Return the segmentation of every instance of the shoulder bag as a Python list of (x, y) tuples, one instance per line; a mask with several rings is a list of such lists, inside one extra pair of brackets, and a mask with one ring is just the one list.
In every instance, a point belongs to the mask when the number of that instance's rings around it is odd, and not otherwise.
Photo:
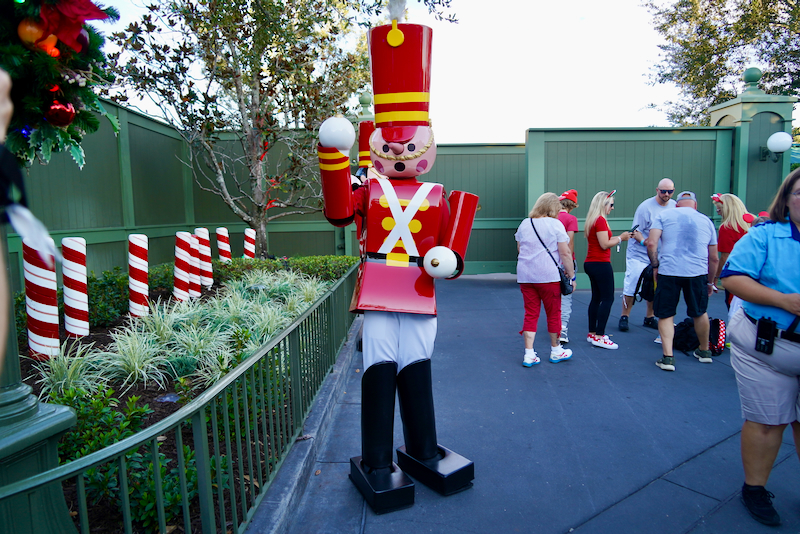
[(572, 293), (574, 289), (569, 278), (566, 274), (564, 268), (555, 260), (539, 235), (531, 217), (530, 221), (536, 235), (551, 259), (557, 267), (560, 277), (560, 291), (562, 295), (568, 295)]

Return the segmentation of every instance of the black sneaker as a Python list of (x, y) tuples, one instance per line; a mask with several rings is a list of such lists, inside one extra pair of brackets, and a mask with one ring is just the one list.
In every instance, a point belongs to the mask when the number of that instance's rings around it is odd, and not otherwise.
[(780, 516), (774, 508), (771, 500), (775, 495), (768, 491), (762, 486), (749, 486), (745, 484), (742, 489), (741, 494), (742, 501), (748, 511), (754, 519), (763, 524), (770, 526), (777, 526), (781, 524)]
[(619, 320), (619, 330), (623, 332), (625, 332), (629, 330), (629, 321), (628, 316), (621, 316)]
[(644, 319), (643, 326), (655, 329), (657, 330), (658, 328), (658, 319), (655, 317), (645, 317)]

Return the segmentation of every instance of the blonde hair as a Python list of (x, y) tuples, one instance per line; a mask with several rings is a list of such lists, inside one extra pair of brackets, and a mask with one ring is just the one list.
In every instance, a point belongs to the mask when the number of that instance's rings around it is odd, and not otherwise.
[(722, 222), (721, 226), (726, 226), (731, 229), (740, 232), (747, 232), (748, 228), (742, 217), (744, 214), (748, 213), (744, 203), (735, 195), (727, 193), (720, 195), (722, 201), (721, 206)]
[(558, 196), (553, 193), (548, 192), (541, 195), (538, 199), (528, 215), (531, 218), (549, 217), (556, 218), (561, 209), (561, 204)]
[(600, 191), (593, 197), (587, 213), (584, 225), (584, 234), (589, 239), (590, 233), (596, 222), (601, 216), (605, 216), (605, 208), (613, 202), (614, 197), (609, 195), (609, 193), (605, 191)]

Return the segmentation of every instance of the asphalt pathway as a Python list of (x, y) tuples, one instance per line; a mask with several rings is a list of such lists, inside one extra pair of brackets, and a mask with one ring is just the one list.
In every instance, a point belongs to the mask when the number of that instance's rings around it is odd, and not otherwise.
[[(295, 448), (256, 513), (248, 532), (389, 534), (438, 533), (719, 533), (800, 532), (800, 469), (791, 434), (787, 432), (769, 484), (784, 525), (775, 529), (752, 521), (738, 498), (743, 479), (739, 440), (742, 419), (728, 350), (709, 364), (701, 364), (693, 357), (676, 351), (676, 372), (665, 372), (654, 365), (662, 350), (654, 341), (658, 331), (643, 327), (644, 305), (634, 306), (628, 333), (618, 332), (619, 298), (613, 307), (607, 332), (621, 346), (615, 351), (593, 347), (585, 341), (589, 291), (575, 292), (570, 334), (573, 359), (557, 364), (549, 363), (545, 323), (542, 315), (535, 347), (544, 362), (524, 369), (521, 329), (523, 302), (513, 274), (467, 276), (437, 284), (439, 317), (437, 342), (432, 360), (439, 443), (475, 461), (474, 488), (445, 498), (417, 482), (414, 507), (383, 515), (373, 514), (349, 479), (349, 458), (360, 454), (360, 379), (363, 372), (360, 352), (343, 356), (329, 379), (340, 385), (321, 396), (309, 419), (326, 430), (309, 434), (319, 442)], [(714, 295), (708, 308), (711, 317), (727, 318), (723, 295)], [(402, 445), (402, 428), (398, 413), (395, 424), (395, 446)], [(675, 320), (686, 317), (682, 304)]]

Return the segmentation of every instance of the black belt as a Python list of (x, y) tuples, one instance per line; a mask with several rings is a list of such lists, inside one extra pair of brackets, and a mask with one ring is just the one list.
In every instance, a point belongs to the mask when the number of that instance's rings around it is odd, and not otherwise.
[[(776, 327), (775, 332), (776, 336), (789, 341), (794, 342), (800, 343), (800, 333), (794, 331), (777, 329)], [(757, 324), (758, 320), (750, 316), (745, 312), (743, 313), (749, 321), (754, 324)], [(798, 321), (796, 319), (792, 324), (792, 330)]]
[[(387, 259), (387, 254), (379, 253), (367, 252), (367, 259), (381, 261), (385, 262)], [(423, 262), (424, 258), (417, 256), (409, 256), (408, 259), (409, 264), (415, 264), (419, 266), (419, 267), (423, 267)]]

